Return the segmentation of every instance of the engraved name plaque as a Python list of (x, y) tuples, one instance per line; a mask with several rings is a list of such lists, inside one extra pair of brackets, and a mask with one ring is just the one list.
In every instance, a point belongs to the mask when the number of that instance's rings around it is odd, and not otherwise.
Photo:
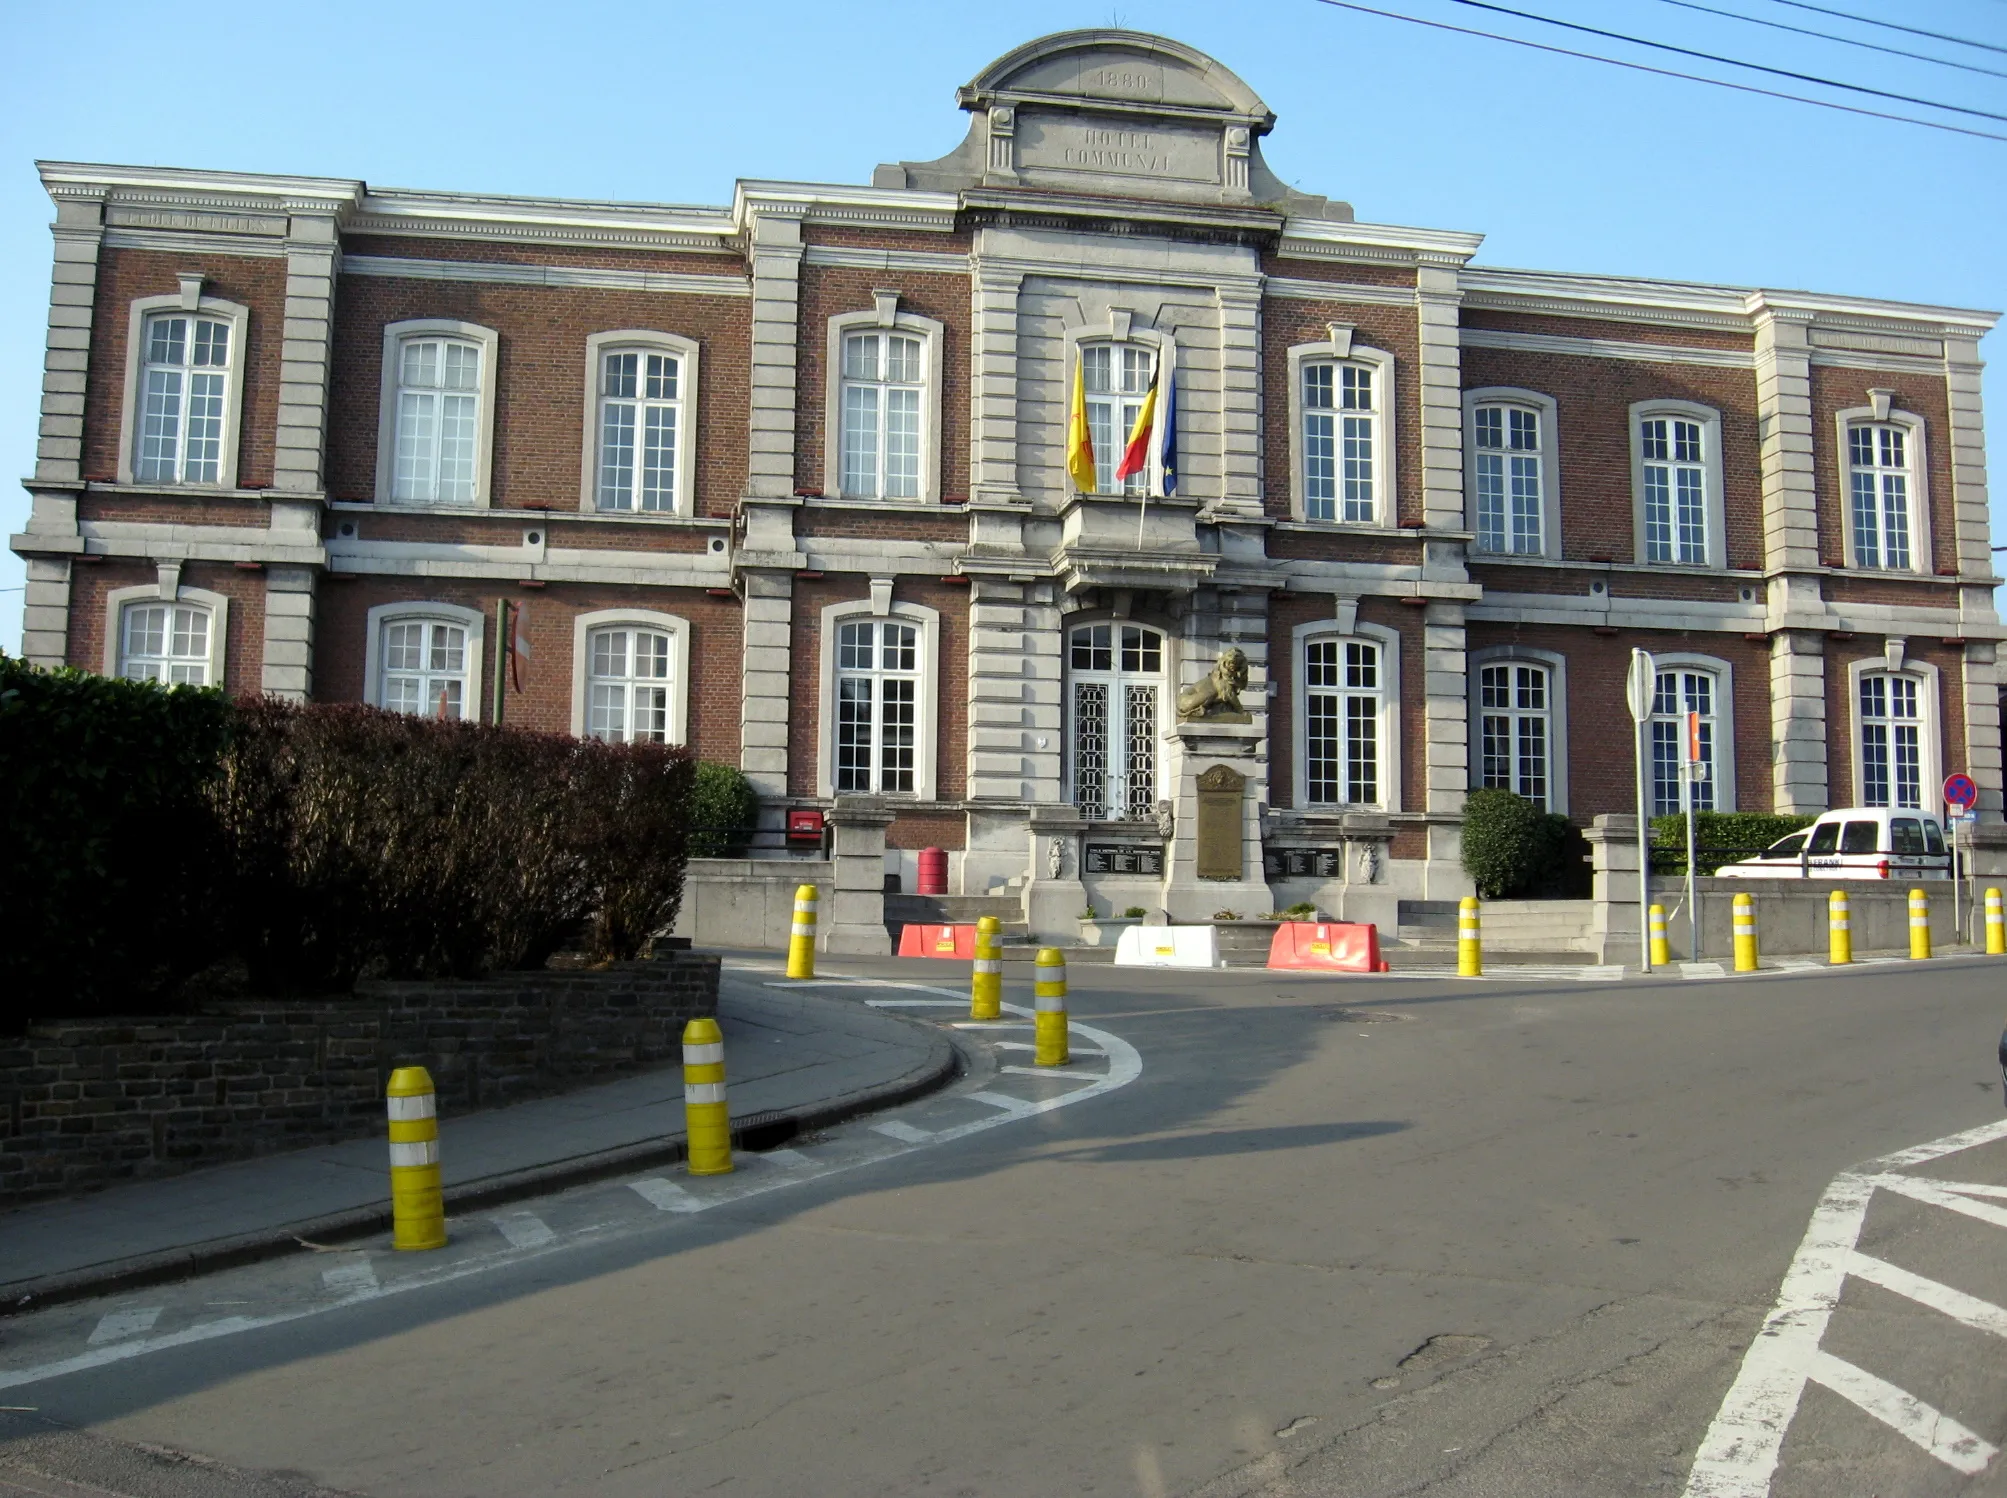
[(1243, 828), (1243, 801), (1247, 778), (1226, 765), (1215, 765), (1197, 777), (1196, 852), (1196, 873), (1200, 879), (1240, 880), (1244, 869)]

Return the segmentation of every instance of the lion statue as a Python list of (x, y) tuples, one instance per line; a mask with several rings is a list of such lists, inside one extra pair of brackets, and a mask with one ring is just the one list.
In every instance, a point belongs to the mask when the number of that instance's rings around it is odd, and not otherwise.
[(1250, 680), (1246, 655), (1238, 647), (1229, 647), (1220, 656), (1213, 669), (1203, 681), (1182, 687), (1178, 695), (1178, 716), (1181, 721), (1189, 721), (1247, 714), (1239, 696)]

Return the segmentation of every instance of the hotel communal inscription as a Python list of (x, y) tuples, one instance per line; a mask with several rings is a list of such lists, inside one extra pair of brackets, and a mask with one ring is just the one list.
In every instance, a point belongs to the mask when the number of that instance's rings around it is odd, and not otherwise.
[(1213, 182), (1219, 181), (1219, 134), (1164, 127), (1137, 128), (1111, 121), (1104, 124), (1020, 111), (1017, 128), (1017, 162), (1019, 170), (1055, 169), (1072, 173)]

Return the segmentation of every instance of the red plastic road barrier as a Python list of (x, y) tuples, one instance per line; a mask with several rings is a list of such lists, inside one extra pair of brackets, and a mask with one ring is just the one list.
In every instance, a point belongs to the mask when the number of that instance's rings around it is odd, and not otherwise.
[(1280, 925), (1273, 936), (1267, 967), (1271, 969), (1301, 969), (1383, 974), (1390, 968), (1380, 955), (1375, 925), (1367, 924), (1310, 922), (1290, 922)]
[(975, 926), (971, 924), (945, 925), (928, 925), (909, 923), (902, 927), (898, 956), (970, 960), (975, 956)]

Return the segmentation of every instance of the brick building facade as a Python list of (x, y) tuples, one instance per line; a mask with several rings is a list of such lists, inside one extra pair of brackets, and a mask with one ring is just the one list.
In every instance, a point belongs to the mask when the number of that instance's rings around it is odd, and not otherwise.
[[(1990, 817), (2002, 810), (1996, 646), (1977, 347), (1994, 314), (1802, 292), (1484, 268), (1476, 234), (1375, 225), (1274, 179), (1260, 151), (1275, 118), (1232, 72), (1175, 41), (1101, 30), (1041, 38), (1000, 59), (959, 92), (970, 135), (944, 159), (879, 166), (869, 187), (741, 181), (729, 207), (681, 207), (377, 190), (357, 181), (44, 163), (56, 244), (41, 440), (28, 530), (25, 652), (34, 661), (489, 718), (560, 732), (658, 735), (744, 768), (770, 818), (863, 796), (890, 809), (888, 873), (943, 845), (961, 893), (1019, 893), (1034, 931), (1063, 934), (1081, 906), (1256, 911), (1302, 898), (1367, 919), (1467, 889), (1456, 855), (1466, 790), (1504, 784), (1580, 821), (1635, 804), (1625, 673), (1634, 647), (1659, 658), (1659, 714), (1644, 742), (1659, 803), (1686, 713), (1701, 713), (1714, 806), (1744, 811), (1932, 801), (1946, 770), (1971, 771)], [(1149, 390), (1175, 402), (1174, 436), (1125, 481), (1112, 462)], [(1178, 697), (1236, 648), (1248, 666), (1242, 714), (1180, 712)], [(1077, 384), (1102, 462), (1091, 494), (1067, 476), (1067, 427)], [(524, 606), (521, 684), (494, 671), (501, 602)]]

